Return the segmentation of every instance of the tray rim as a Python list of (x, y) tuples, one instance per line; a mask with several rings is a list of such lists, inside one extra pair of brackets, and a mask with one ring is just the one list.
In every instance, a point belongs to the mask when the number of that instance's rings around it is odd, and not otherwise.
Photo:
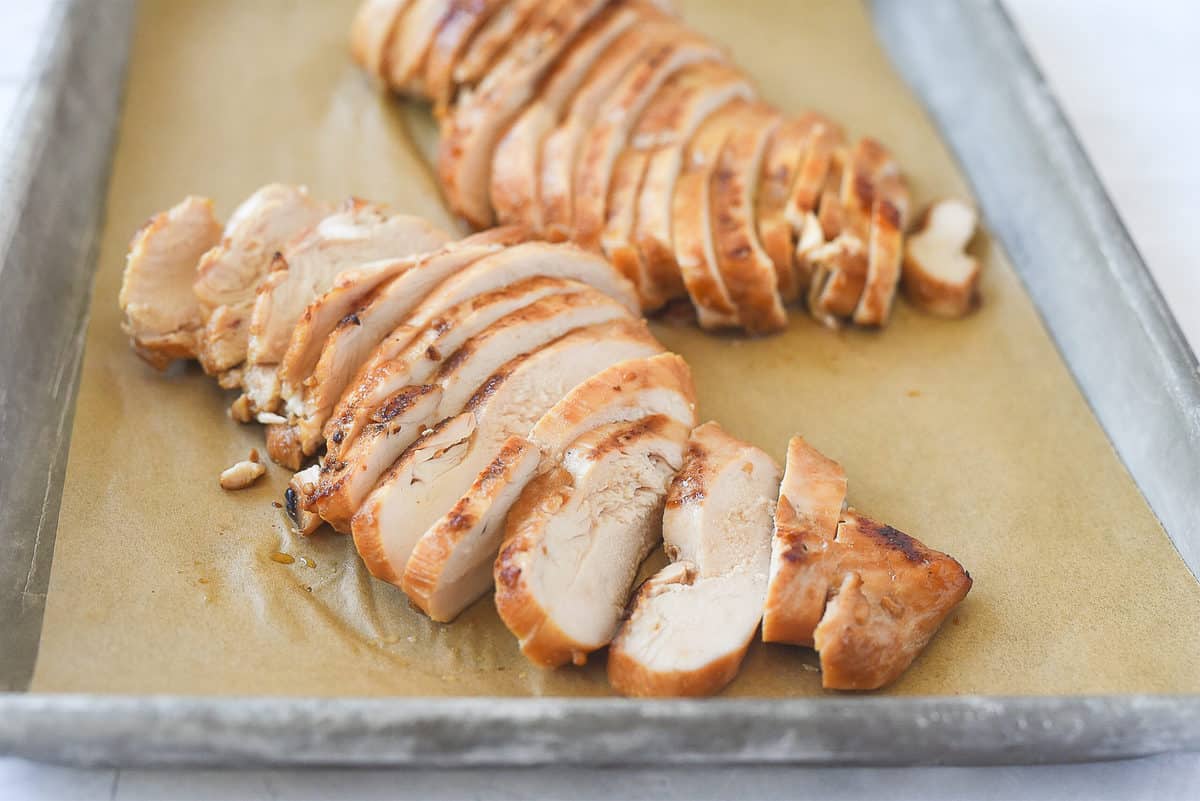
[[(0, 695), (0, 753), (78, 764), (317, 764), (468, 765), (728, 763), (891, 764), (1026, 764), (1131, 757), (1178, 750), (1200, 750), (1200, 696), (892, 697), (677, 701), (549, 698), (353, 699), (67, 695), (3, 691)], [(78, 379), (93, 269), (134, 16), (134, 0), (69, 0), (56, 10), (41, 67), (41, 80), (22, 105), (27, 113), (17, 139), (25, 169), (8, 183), (13, 209), (0, 205), (0, 272), (36, 283), (18, 268), (33, 244), (53, 246), (69, 290), (52, 342), (44, 347), (56, 368), (51, 413), (21, 430), (0, 417), (0, 442), (53, 443), (37, 472), (45, 478), (37, 507), (9, 504), (30, 490), (0, 473), (0, 524), (36, 523), (38, 534), (17, 577), (10, 560), (0, 565), (0, 606), (7, 608), (12, 581), (24, 579), (17, 602), (24, 621), (35, 615), (35, 649), (48, 568)], [(1188, 378), (1169, 388), (1181, 403), (1200, 399), (1194, 359), (1069, 126), (997, 0), (942, 5), (942, 23), (911, 30), (897, 0), (870, 0), (879, 32), (897, 65), (919, 94), (965, 167), (971, 148), (946, 127), (952, 100), (921, 90), (908, 61), (934, 31), (975, 26), (991, 31), (984, 43), (1015, 65), (1013, 80), (1025, 94), (1015, 99), (1049, 129), (1050, 163), (1080, 181), (1072, 208), (1106, 251), (1105, 264), (1138, 303), (1135, 319), (1169, 367)], [(1010, 254), (1069, 366), (1125, 463), (1162, 521), (1176, 513), (1141, 484), (1137, 453), (1129, 455), (1110, 429), (1114, 399), (1088, 391), (1093, 376), (1073, 362), (1077, 333), (1056, 328), (1037, 279), (1020, 269), (1018, 255), (1038, 246), (997, 224), (995, 187), (964, 167), (998, 239)], [(38, 240), (37, 215), (51, 209), (54, 221), (82, 220), (78, 241)], [(92, 133), (89, 147), (63, 150), (71, 124), (84, 120)], [(5, 294), (0, 295), (0, 324), (12, 312), (17, 330), (35, 321)], [(0, 368), (17, 364), (17, 349), (0, 341)], [(0, 556), (22, 544), (10, 538), (0, 542)], [(895, 37), (911, 37), (898, 52)], [(1171, 531), (1182, 554), (1190, 554)]]

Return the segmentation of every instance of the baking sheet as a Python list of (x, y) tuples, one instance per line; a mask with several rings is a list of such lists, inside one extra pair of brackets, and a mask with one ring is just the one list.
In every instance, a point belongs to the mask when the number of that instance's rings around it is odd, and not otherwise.
[[(359, 194), (450, 224), (405, 123), (415, 117), (375, 94), (345, 55), (344, 35), (352, 4), (143, 2), (110, 192), (34, 691), (300, 695), (607, 694), (600, 665), (546, 673), (526, 665), (485, 599), (452, 626), (433, 625), (407, 606), (401, 593), (366, 576), (345, 538), (294, 539), (273, 500), (287, 478), (278, 468), (257, 489), (232, 496), (216, 488), (216, 473), (260, 443), (260, 433), (222, 417), (228, 399), (196, 370), (178, 370), (164, 380), (131, 356), (119, 331), (115, 300), (127, 238), (145, 217), (189, 192), (211, 194), (224, 214), (255, 187), (270, 180), (306, 182), (320, 195)], [(708, 337), (686, 328), (658, 326), (664, 342), (688, 358), (697, 374), (703, 412), (781, 457), (787, 436), (797, 430), (847, 467), (853, 504), (960, 558), (977, 580), (972, 594), (915, 666), (890, 692), (901, 694), (1050, 694), (1200, 690), (1200, 589), (1141, 498), (1085, 405), (1002, 254), (985, 237), (977, 245), (987, 264), (984, 310), (965, 322), (934, 321), (901, 306), (888, 331), (828, 334), (797, 313), (786, 335), (762, 341)], [(861, 7), (832, 1), (819, 3), (762, 2), (751, 19), (718, 2), (687, 3), (686, 18), (730, 46), (770, 99), (791, 110), (814, 106), (888, 143), (909, 172), (918, 205), (934, 196), (965, 193), (965, 186), (937, 136), (879, 53)], [(811, 652), (757, 644), (729, 694), (771, 696), (820, 694)], [(270, 560), (275, 551), (297, 556), (290, 566)]]

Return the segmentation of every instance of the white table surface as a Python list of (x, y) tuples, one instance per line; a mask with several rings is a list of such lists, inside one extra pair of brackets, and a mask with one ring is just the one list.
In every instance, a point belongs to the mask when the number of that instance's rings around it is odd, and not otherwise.
[[(1200, 754), (1182, 754), (1108, 764), (1014, 768), (830, 769), (759, 768), (620, 771), (548, 769), (520, 771), (172, 770), (80, 770), (0, 758), (0, 800), (86, 799), (221, 799), (329, 799), (574, 798), (646, 798), (661, 801), (679, 798), (817, 798), (827, 801), (856, 798), (933, 799), (1200, 799)], [(1194, 350), (1200, 346), (1200, 276), (1191, 247), (1200, 213), (1200, 157), (1190, 145), (1200, 141), (1200, 3), (1188, 0), (1005, 0), (1068, 114)], [(50, 0), (0, 0), (0, 125), (6, 125), (28, 71)], [(963, 0), (908, 0), (912, 2), (950, 2)], [(0, 152), (0, 177), (6, 154)]]

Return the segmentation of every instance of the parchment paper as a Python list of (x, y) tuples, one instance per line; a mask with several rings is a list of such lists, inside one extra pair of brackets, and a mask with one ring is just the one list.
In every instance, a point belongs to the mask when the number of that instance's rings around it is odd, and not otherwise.
[[(189, 193), (211, 194), (223, 214), (265, 181), (304, 182), (322, 197), (358, 194), (450, 225), (412, 134), (427, 143), (432, 129), (425, 109), (407, 110), (376, 92), (348, 59), (344, 40), (354, 2), (143, 0), (112, 182), (34, 690), (137, 693), (370, 695), (607, 694), (601, 656), (586, 668), (544, 672), (526, 664), (485, 598), (451, 626), (434, 624), (409, 607), (400, 591), (369, 578), (344, 536), (294, 537), (276, 500), (288, 475), (276, 467), (254, 490), (233, 494), (218, 489), (217, 474), (261, 442), (261, 432), (226, 419), (228, 397), (194, 367), (159, 376), (132, 355), (119, 329), (116, 300), (126, 243), (143, 219)], [(1200, 589), (1139, 495), (1070, 378), (1003, 255), (985, 235), (976, 246), (986, 265), (983, 310), (961, 323), (924, 317), (901, 303), (887, 331), (829, 333), (797, 311), (787, 334), (754, 342), (663, 323), (656, 328), (665, 343), (688, 358), (696, 373), (704, 413), (781, 458), (789, 435), (798, 431), (846, 467), (853, 504), (960, 558), (977, 580), (970, 596), (892, 692), (896, 694), (1157, 692), (1200, 691)], [(729, 46), (771, 99), (790, 111), (815, 107), (892, 147), (911, 178), (918, 207), (937, 195), (968, 195), (964, 181), (924, 115), (885, 62), (859, 5), (841, 0), (695, 1), (685, 6), (687, 19)], [(756, 643), (729, 695), (808, 695), (822, 692), (811, 651)], [(291, 565), (271, 560), (276, 551), (297, 557)]]

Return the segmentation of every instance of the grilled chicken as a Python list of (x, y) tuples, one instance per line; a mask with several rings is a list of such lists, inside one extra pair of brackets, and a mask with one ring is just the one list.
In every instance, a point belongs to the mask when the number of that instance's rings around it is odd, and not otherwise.
[(762, 613), (770, 556), (774, 506), (780, 482), (780, 467), (763, 451), (729, 436), (717, 423), (707, 423), (693, 431), (681, 471), (675, 477), (668, 492), (663, 520), (664, 547), (673, 562), (644, 583), (629, 606), (628, 614), (609, 650), (608, 675), (613, 687), (627, 696), (699, 696), (715, 694), (734, 678), (758, 626)]
[(130, 338), (136, 352), (149, 363), (159, 369), (165, 369), (172, 360), (195, 357), (204, 320), (202, 307), (192, 289), (199, 257), (219, 242), (222, 229), (213, 212), (211, 200), (189, 196), (170, 210), (154, 216), (139, 230), (133, 239), (127, 259), (119, 300), (124, 316), (123, 329)]
[(492, 586), (496, 538), (503, 530), (508, 511), (524, 487), (539, 469), (551, 469), (569, 444), (592, 429), (615, 422), (634, 421), (660, 413), (690, 428), (695, 424), (695, 395), (690, 372), (683, 360), (672, 353), (620, 362), (579, 384), (541, 418), (527, 437), (511, 437), (495, 460), (480, 472), (472, 486), (416, 544), (401, 583), (413, 602), (435, 620), (449, 621)]
[(219, 376), (241, 365), (247, 354), (250, 318), (258, 286), (266, 275), (275, 255), (330, 213), (331, 209), (326, 204), (312, 198), (305, 188), (272, 183), (259, 189), (238, 206), (228, 221), (221, 243), (203, 255), (198, 266), (194, 291), (208, 318), (197, 355), (207, 374)]
[(604, 425), (586, 433), (565, 450), (561, 463), (529, 484), (509, 513), (505, 538), (495, 565), (496, 606), (502, 620), (518, 639), (525, 657), (544, 667), (584, 663), (590, 653), (607, 645), (614, 634), (640, 564), (660, 540), (663, 503), (672, 476), (681, 466), (689, 427), (662, 414), (631, 422)]
[(964, 251), (974, 236), (978, 221), (975, 210), (961, 201), (945, 199), (932, 205), (923, 216), (916, 232), (906, 241), (903, 265), (903, 282), (905, 294), (914, 305), (930, 313), (950, 317), (963, 316), (978, 304), (979, 262)]
[[(702, 327), (740, 327), (758, 335), (784, 328), (785, 304), (799, 299), (825, 325), (881, 326), (887, 323), (898, 282), (908, 199), (904, 182), (890, 153), (869, 138), (846, 150), (839, 127), (814, 112), (786, 120), (774, 109), (755, 103), (744, 117), (733, 118), (715, 146), (702, 123), (735, 100), (754, 101), (754, 89), (717, 46), (692, 31), (660, 3), (640, 0), (411, 0), (403, 5), (372, 0), (364, 6), (352, 30), (352, 51), (363, 66), (398, 91), (433, 99), (443, 126), (437, 170), (450, 207), (473, 224), (522, 223), (552, 241), (569, 238), (587, 249), (600, 250), (637, 286), (643, 310), (654, 311), (686, 293), (690, 294)], [(710, 162), (688, 163), (683, 153), (702, 154), (716, 146)]]
[[(410, 446), (382, 478), (353, 518), (352, 529), (356, 546), (373, 575), (399, 586), (413, 548), (438, 520), (469, 488), (481, 471), (494, 460), (509, 436), (527, 434), (543, 413), (579, 383), (612, 364), (662, 351), (643, 323), (626, 319), (577, 330), (543, 347), (503, 365), (480, 386), (460, 416), (441, 423)], [(458, 423), (465, 433), (446, 439), (446, 428), (464, 416), (472, 421), (470, 428)], [(494, 532), (498, 546), (500, 532)]]
[(973, 580), (956, 560), (926, 546), (897, 530), (842, 507), (846, 481), (840, 467), (797, 437), (789, 444), (788, 459), (777, 508), (763, 630), (763, 640), (814, 646), (819, 653), (824, 688), (866, 690), (879, 688), (897, 679), (926, 645), (951, 610), (967, 595)]

